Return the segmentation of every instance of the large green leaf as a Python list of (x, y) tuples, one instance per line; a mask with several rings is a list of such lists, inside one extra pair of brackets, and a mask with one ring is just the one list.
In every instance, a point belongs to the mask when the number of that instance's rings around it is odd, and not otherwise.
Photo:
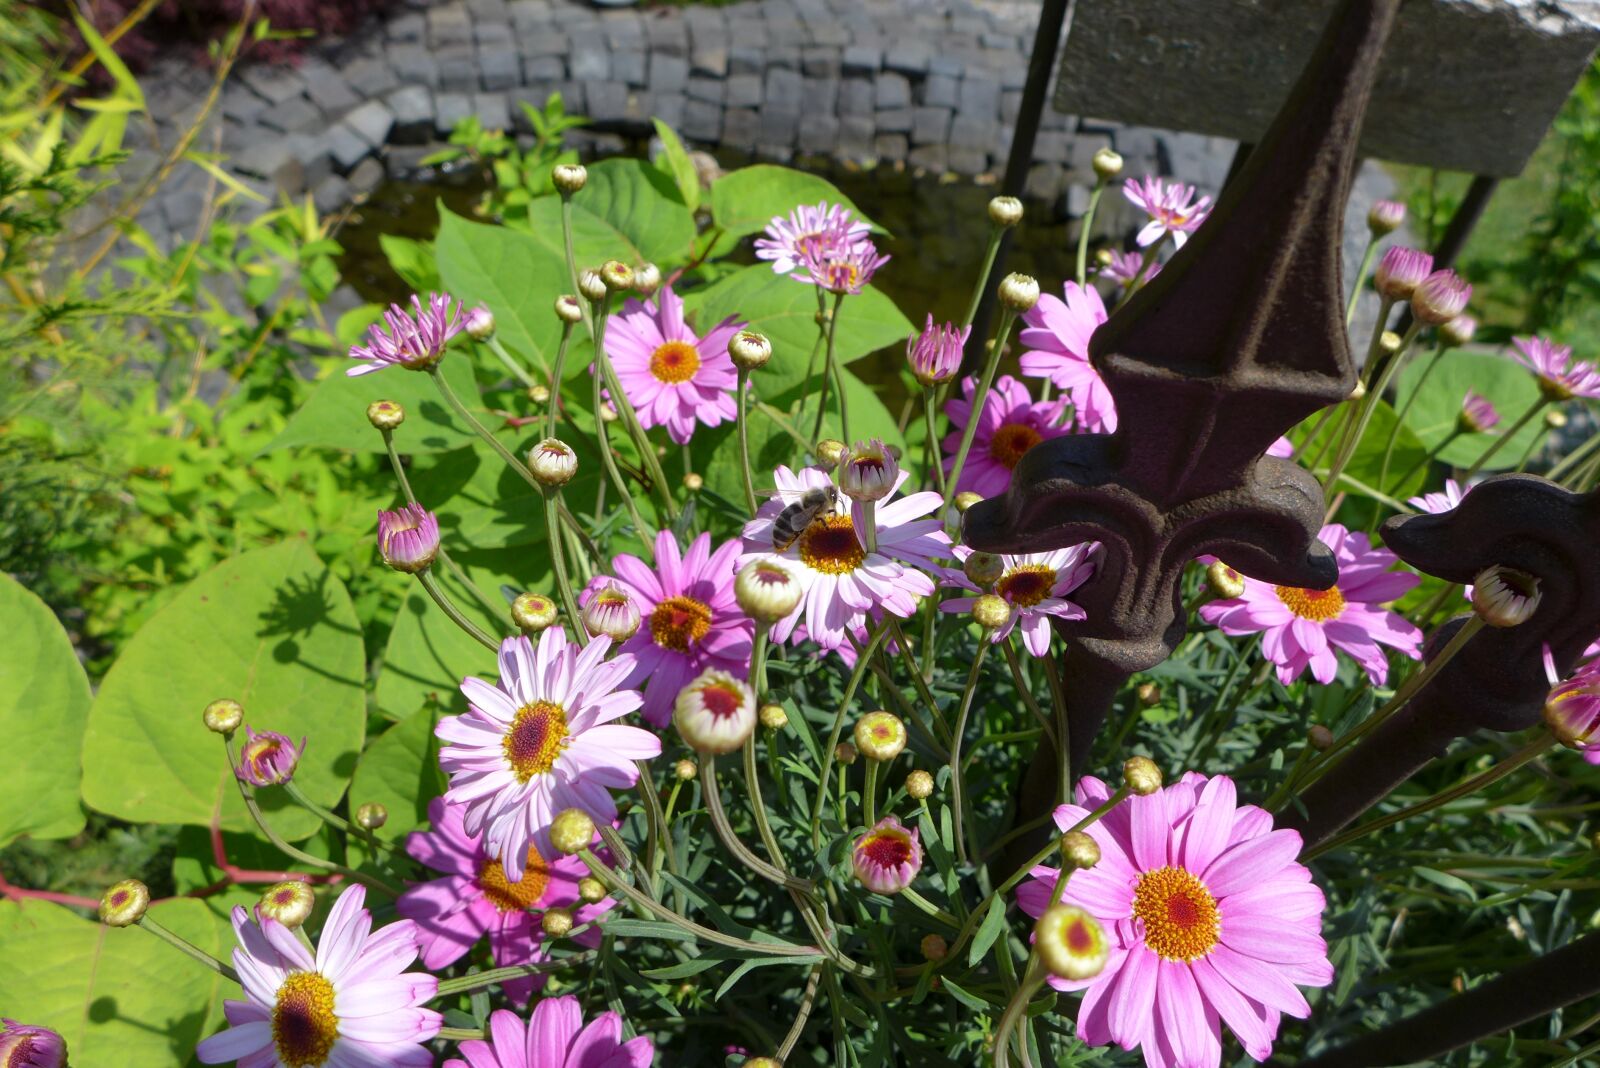
[(700, 207), (702, 190), (698, 171), (675, 131), (667, 124), (658, 118), (652, 120), (662, 147), (662, 163), (676, 184), (680, 197), (691, 213)]
[[(331, 806), (339, 801), (362, 746), (365, 725), (364, 654), (359, 622), (345, 589), (304, 541), (298, 539), (231, 558), (194, 581), (139, 629), (108, 673), (91, 708), (84, 744), (84, 800), (93, 808), (129, 821), (208, 825), (220, 803), (223, 827), (241, 831), (253, 826), (238, 796), (220, 739), (201, 725), (201, 710), (215, 698), (232, 697), (243, 704), (248, 725), (309, 739), (295, 781), (315, 801)], [(293, 839), (307, 837), (321, 825), (315, 816), (288, 801), (282, 790), (266, 789), (259, 796), (275, 828)]]
[(0, 728), (15, 752), (28, 754), (26, 759), (14, 761), (0, 781), (0, 847), (25, 834), (38, 838), (66, 838), (81, 832), (85, 821), (79, 801), (82, 738), (91, 698), (88, 681), (69, 639), (54, 614), (41, 600), (10, 577), (0, 573), (0, 618), (5, 619), (9, 637), (0, 656)]
[[(59, 1031), (65, 1040), (72, 1065), (126, 1068), (169, 1068), (192, 1063), (196, 1043), (223, 1024), (215, 1004), (219, 993), (238, 998), (239, 987), (188, 959), (145, 930), (109, 928), (53, 903), (30, 901), (0, 903), (0, 1001), (6, 1016)], [(176, 899), (152, 906), (151, 915), (168, 928), (213, 956), (226, 957), (232, 950), (232, 936), (199, 899)]]
[(429, 801), (442, 794), (447, 784), (437, 762), (437, 741), (433, 732), (438, 714), (435, 708), (423, 707), (389, 728), (369, 745), (357, 768), (350, 790), (352, 804), (381, 803), (387, 808), (389, 818), (381, 833), (385, 839), (396, 841), (426, 821)]
[[(1526, 369), (1504, 356), (1454, 349), (1445, 353), (1418, 393), (1417, 386), (1428, 360), (1418, 358), (1401, 371), (1396, 391), (1397, 402), (1403, 409), (1414, 392), (1417, 396), (1404, 421), (1428, 449), (1436, 447), (1456, 430), (1464, 396), (1469, 389), (1491, 400), (1503, 418), (1499, 429), (1505, 430), (1539, 398), (1535, 379)], [(1516, 466), (1535, 438), (1547, 432), (1543, 422), (1534, 419), (1501, 448), (1485, 467), (1495, 471)], [(1469, 433), (1458, 436), (1440, 452), (1439, 460), (1458, 467), (1470, 466), (1493, 442), (1495, 436)]]
[(871, 224), (871, 220), (831, 183), (815, 175), (776, 165), (759, 164), (738, 169), (718, 179), (711, 189), (711, 208), (715, 223), (728, 234), (745, 236), (763, 230), (774, 216), (786, 215), (799, 205), (814, 205), (822, 201), (843, 205), (851, 210), (855, 217)]
[(628, 238), (641, 257), (659, 264), (673, 264), (685, 261), (695, 234), (695, 226), (689, 210), (671, 179), (643, 160), (616, 158), (597, 163), (588, 169), (588, 180), (584, 189), (573, 197), (573, 206), (598, 216)]
[(380, 234), (379, 239), (380, 246), (393, 269), (412, 290), (420, 294), (436, 291), (442, 288), (433, 248), (430, 243), (392, 234)]
[[(1347, 475), (1367, 487), (1380, 489), (1393, 499), (1401, 500), (1420, 491), (1428, 473), (1420, 466), (1427, 449), (1407, 427), (1399, 425), (1395, 411), (1387, 402), (1380, 401), (1375, 408), (1365, 433), (1345, 469)], [(1385, 453), (1392, 435), (1395, 445), (1388, 462), (1387, 479), (1380, 485)], [(1355, 494), (1361, 492), (1346, 484), (1339, 487)]]
[[(470, 428), (462, 424), (447, 407), (434, 382), (424, 373), (395, 368), (351, 378), (340, 364), (316, 384), (305, 404), (292, 417), (265, 451), (298, 446), (372, 452), (385, 451), (381, 435), (369, 424), (365, 412), (371, 401), (385, 399), (399, 402), (407, 412), (405, 422), (394, 433), (397, 449), (403, 453), (441, 452), (460, 447), (475, 439)], [(477, 390), (472, 369), (472, 351), (464, 341), (458, 341), (440, 367), (449, 385), (470, 403)]]
[[(695, 312), (697, 329), (702, 333), (729, 315), (737, 317), (768, 336), (773, 345), (773, 358), (751, 378), (762, 397), (784, 397), (803, 384), (818, 330), (816, 322), (817, 303), (815, 287), (778, 274), (764, 263), (745, 267), (697, 293), (685, 297), (686, 309)], [(870, 287), (860, 294), (843, 299), (835, 340), (835, 358), (846, 365), (888, 345), (902, 345), (914, 328), (888, 297)], [(819, 369), (824, 361), (819, 353), (815, 363)]]
[(553, 362), (561, 327), (552, 307), (556, 296), (571, 289), (561, 247), (558, 204), (545, 205), (554, 198), (540, 198), (531, 208), (556, 212), (556, 227), (552, 235), (547, 220), (529, 230), (473, 222), (453, 213), (440, 203), (440, 230), (434, 247), (438, 268), (445, 290), (469, 306), (484, 304), (494, 313), (498, 340), (541, 369)]

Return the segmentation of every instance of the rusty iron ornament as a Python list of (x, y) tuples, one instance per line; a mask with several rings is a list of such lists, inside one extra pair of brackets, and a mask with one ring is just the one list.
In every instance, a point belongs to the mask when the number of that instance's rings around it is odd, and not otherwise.
[[(1450, 512), (1392, 517), (1380, 531), (1385, 542), (1403, 561), (1419, 571), (1454, 583), (1471, 583), (1482, 570), (1497, 563), (1537, 577), (1542, 599), (1531, 619), (1514, 628), (1481, 628), (1417, 695), (1301, 794), (1302, 809), (1284, 813), (1283, 824), (1300, 830), (1309, 849), (1326, 840), (1443, 752), (1452, 741), (1480, 730), (1516, 732), (1537, 724), (1550, 686), (1542, 661), (1546, 642), (1562, 678), (1569, 674), (1600, 631), (1600, 493), (1576, 494), (1538, 476), (1515, 474), (1493, 477), (1476, 486)], [(1466, 621), (1464, 615), (1446, 623), (1431, 635), (1426, 650), (1436, 654)]]
[[(1063, 668), (1073, 778), (1078, 775), (1119, 689), (1134, 672), (1149, 669), (1169, 657), (1187, 629), (1180, 584), (1185, 565), (1200, 554), (1216, 554), (1246, 575), (1279, 585), (1326, 590), (1337, 580), (1337, 563), (1318, 537), (1325, 503), (1319, 483), (1295, 462), (1263, 456), (1275, 439), (1316, 411), (1345, 398), (1357, 381), (1345, 327), (1340, 257), (1344, 214), (1360, 123), (1399, 0), (1344, 0), (1328, 23), (1314, 56), (1263, 140), (1197, 232), (1158, 274), (1093, 334), (1089, 356), (1116, 400), (1119, 427), (1110, 435), (1070, 435), (1039, 444), (1023, 457), (1004, 496), (977, 504), (964, 517), (964, 542), (990, 552), (1034, 552), (1087, 541), (1101, 542), (1105, 555), (1093, 578), (1074, 594), (1087, 618), (1055, 623), (1068, 642)], [(1017, 823), (1049, 810), (1056, 800), (1060, 753), (1042, 748), (1022, 781)]]

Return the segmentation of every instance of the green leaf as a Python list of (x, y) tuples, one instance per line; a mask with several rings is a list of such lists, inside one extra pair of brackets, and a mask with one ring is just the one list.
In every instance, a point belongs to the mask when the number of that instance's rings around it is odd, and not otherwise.
[[(0, 902), (0, 1000), (5, 1015), (60, 1032), (75, 1066), (115, 1065), (119, 1068), (164, 1068), (192, 1064), (195, 1045), (223, 1023), (215, 1005), (218, 993), (239, 997), (239, 987), (188, 959), (144, 929), (116, 929), (82, 918), (65, 907), (40, 901)], [(176, 899), (152, 906), (150, 913), (163, 925), (214, 956), (224, 957), (232, 950), (232, 936), (200, 900)]]
[[(686, 259), (695, 234), (693, 218), (681, 195), (671, 179), (643, 160), (616, 158), (599, 162), (588, 168), (588, 183), (573, 199), (574, 208), (585, 210), (602, 219), (626, 237), (645, 260), (660, 264), (679, 263)], [(620, 251), (610, 255), (620, 258)]]
[(447, 784), (437, 762), (437, 742), (433, 733), (437, 715), (433, 708), (423, 707), (389, 728), (369, 744), (358, 765), (350, 789), (351, 807), (373, 802), (382, 803), (390, 815), (381, 833), (384, 839), (397, 840), (426, 822), (429, 801), (442, 794)]
[(546, 204), (555, 211), (555, 231), (549, 231), (549, 220), (533, 225), (532, 231), (472, 222), (455, 214), (440, 202), (440, 229), (434, 248), (444, 289), (469, 307), (484, 303), (494, 314), (499, 341), (540, 369), (550, 366), (562, 326), (552, 310), (555, 296), (571, 289), (560, 242), (559, 205), (553, 198), (542, 198), (530, 207), (530, 224), (538, 213), (532, 209)]
[(972, 966), (985, 957), (990, 949), (1005, 929), (1005, 903), (1002, 895), (995, 895), (991, 900), (967, 953), (968, 965)]
[[(397, 450), (405, 454), (449, 451), (477, 440), (470, 428), (460, 424), (444, 401), (428, 374), (395, 367), (353, 378), (346, 375), (342, 365), (330, 370), (313, 388), (304, 405), (292, 415), (280, 433), (265, 447), (264, 452), (293, 447), (327, 448), (383, 453), (383, 438), (366, 419), (365, 408), (375, 400), (385, 399), (399, 402), (406, 411), (406, 421), (393, 433)], [(463, 345), (444, 359), (440, 370), (453, 389), (469, 403), (477, 393), (469, 350)]]
[(993, 1012), (994, 1007), (982, 999), (970, 993), (950, 980), (948, 976), (943, 976), (941, 985), (943, 989), (964, 1006), (976, 1012), (988, 1014)]
[[(1419, 491), (1428, 473), (1419, 466), (1426, 453), (1425, 447), (1407, 427), (1399, 425), (1395, 411), (1387, 402), (1380, 401), (1374, 409), (1366, 431), (1345, 470), (1350, 477), (1369, 487), (1381, 489), (1391, 497), (1400, 500)], [(1386, 486), (1380, 487), (1384, 457), (1391, 435), (1395, 438), (1393, 453), (1389, 460)], [(1400, 475), (1408, 475), (1402, 482)]]
[[(784, 398), (803, 385), (818, 330), (815, 320), (817, 303), (815, 287), (775, 273), (767, 264), (750, 265), (685, 298), (686, 310), (697, 312), (695, 323), (701, 333), (730, 315), (748, 322), (750, 327), (767, 335), (773, 344), (773, 359), (751, 377), (758, 395), (765, 399)], [(846, 365), (886, 346), (903, 344), (913, 331), (912, 325), (887, 296), (870, 287), (859, 294), (843, 299), (835, 340), (835, 358)], [(818, 350), (812, 386), (819, 382), (824, 355)]]
[(814, 205), (820, 201), (841, 204), (851, 210), (855, 217), (881, 230), (842, 193), (833, 184), (818, 176), (776, 165), (759, 164), (738, 169), (716, 180), (711, 189), (711, 205), (714, 222), (728, 234), (741, 236), (762, 231), (774, 216), (786, 215), (799, 205)]
[(68, 637), (52, 611), (39, 598), (7, 575), (0, 574), (0, 617), (6, 621), (8, 638), (0, 664), (0, 727), (15, 753), (27, 753), (26, 759), (15, 760), (0, 781), (0, 848), (23, 835), (48, 839), (72, 837), (86, 824), (79, 800), (82, 737), (91, 699), (88, 680)]
[[(223, 828), (242, 831), (253, 827), (236, 790), (221, 740), (202, 726), (199, 714), (211, 700), (228, 696), (242, 702), (248, 725), (309, 739), (294, 780), (315, 802), (332, 807), (339, 800), (362, 746), (365, 726), (365, 660), (359, 622), (345, 589), (304, 541), (298, 539), (233, 557), (198, 578), (150, 618), (127, 645), (107, 675), (91, 708), (84, 745), (84, 801), (92, 808), (129, 821), (209, 825), (220, 803)], [(290, 839), (304, 838), (319, 829), (318, 818), (289, 801), (282, 790), (266, 789), (258, 795), (274, 827)]]
[[(1456, 429), (1464, 396), (1469, 389), (1491, 400), (1501, 415), (1500, 430), (1507, 430), (1539, 397), (1534, 377), (1524, 368), (1504, 356), (1453, 349), (1446, 352), (1418, 393), (1417, 386), (1427, 361), (1419, 358), (1401, 371), (1396, 391), (1397, 404), (1403, 408), (1413, 393), (1418, 394), (1404, 422), (1428, 450), (1436, 447)], [(1534, 419), (1497, 452), (1484, 469), (1499, 470), (1515, 467), (1537, 436), (1548, 432), (1542, 421)], [(1469, 467), (1493, 442), (1496, 435), (1467, 433), (1459, 436), (1438, 455), (1442, 462), (1459, 467)]]
[(675, 182), (681, 199), (691, 213), (699, 208), (701, 200), (701, 187), (698, 171), (675, 131), (660, 119), (653, 119), (654, 126), (663, 147), (663, 156), (668, 172)]
[(396, 235), (380, 234), (379, 239), (380, 245), (392, 268), (413, 291), (422, 294), (443, 289), (433, 247), (428, 243)]

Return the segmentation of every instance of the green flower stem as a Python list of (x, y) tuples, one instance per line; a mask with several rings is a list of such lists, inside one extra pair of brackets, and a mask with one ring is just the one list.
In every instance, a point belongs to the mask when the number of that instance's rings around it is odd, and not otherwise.
[(823, 763), (818, 777), (819, 787), (811, 815), (813, 847), (821, 847), (821, 828), (820, 817), (825, 795), (846, 715), (864, 676), (873, 654), (889, 632), (887, 620), (879, 624), (869, 639), (866, 647), (858, 656), (857, 663), (848, 681), (832, 726), (828, 742), (823, 753)]
[[(809, 355), (800, 398), (801, 405), (810, 394), (816, 361), (822, 350), (826, 337), (826, 323), (827, 317), (825, 291), (819, 286), (813, 286), (817, 302), (817, 313), (816, 318), (817, 332)], [(827, 387), (825, 378), (824, 383), (824, 395)], [(817, 435), (813, 434), (811, 441), (815, 441)]]
[(970, 799), (964, 796), (962, 785), (962, 764), (961, 760), (962, 740), (981, 671), (990, 643), (986, 634), (980, 639), (962, 696), (953, 732), (949, 766), (951, 774), (950, 785), (952, 796), (953, 831), (960, 862), (968, 864), (970, 855), (964, 830)]
[(534, 963), (496, 968), (448, 979), (439, 980), (436, 1000), (469, 992), (507, 981), (543, 974), (586, 963), (598, 957), (598, 950), (587, 950), (558, 960), (546, 960)]
[(930, 902), (909, 886), (900, 891), (899, 896), (931, 916), (953, 929), (960, 930), (961, 924), (953, 915)]
[(834, 294), (833, 306), (827, 321), (826, 342), (824, 371), (825, 375), (823, 402), (819, 404), (816, 426), (813, 433), (813, 441), (820, 437), (822, 423), (826, 408), (827, 382), (832, 381), (838, 397), (841, 437), (847, 445), (852, 443), (849, 424), (847, 399), (841, 370), (835, 358), (836, 331), (844, 295), (843, 291)]
[(590, 850), (584, 849), (578, 855), (594, 876), (606, 884), (608, 889), (655, 916), (676, 926), (694, 936), (696, 940), (766, 955), (805, 957), (814, 957), (823, 953), (818, 947), (804, 946), (780, 940), (757, 942), (736, 937), (702, 926), (644, 895), (596, 858)]
[(601, 416), (606, 367), (601, 366), (603, 359), (603, 336), (606, 316), (603, 310), (596, 317), (596, 364), (592, 378), (593, 408), (596, 420), (596, 430), (602, 463), (611, 484), (616, 488), (645, 552), (647, 561), (653, 562), (654, 529), (645, 524), (617, 467), (605, 419)]
[(680, 873), (674, 847), (666, 825), (666, 820), (647, 761), (635, 761), (640, 775), (636, 785), (647, 817), (647, 846), (652, 874), (660, 869), (661, 860), (664, 859), (668, 870), (674, 874)]
[[(947, 752), (950, 742), (950, 731), (941, 714), (939, 706), (928, 685), (927, 680), (917, 664), (898, 620), (891, 616), (886, 616), (896, 646), (920, 699), (928, 710), (930, 719), (941, 740), (942, 746)], [(885, 653), (885, 667), (887, 670), (887, 653)]]
[(823, 972), (827, 967), (826, 963), (820, 962), (811, 968), (796, 1017), (785, 1039), (776, 1052), (776, 1058), (780, 1064), (786, 1062), (802, 1035), (810, 1015), (815, 1005), (817, 993)]
[[(384, 893), (392, 898), (396, 898), (402, 893), (400, 889), (379, 878), (323, 858), (316, 857), (297, 848), (287, 842), (268, 824), (255, 799), (251, 788), (235, 776), (236, 781), (248, 813), (270, 843), (292, 859), (319, 869), (338, 873)], [(231, 750), (229, 760), (232, 765)]]
[(1346, 318), (1346, 327), (1351, 324), (1362, 292), (1378, 248), (1378, 235), (1370, 234), (1362, 255), (1351, 296), (1347, 305)]
[(748, 792), (758, 831), (772, 864), (778, 870), (787, 874), (788, 869), (770, 824), (760, 787), (755, 751), (755, 732), (753, 732), (743, 748), (743, 768)]
[(1548, 732), (1541, 729), (1538, 736), (1511, 756), (1496, 762), (1486, 771), (1412, 806), (1387, 814), (1335, 837), (1305, 854), (1301, 861), (1308, 861), (1333, 850), (1344, 847), (1371, 833), (1394, 825), (1414, 816), (1423, 814), (1470, 795), (1506, 777), (1537, 758), (1557, 743)]
[(758, 625), (756, 631), (752, 647), (752, 655), (749, 679), (756, 700), (759, 705), (768, 689), (767, 668), (767, 655), (768, 635), (766, 626)]
[(418, 581), (440, 609), (459, 627), (467, 634), (490, 650), (498, 652), (500, 643), (467, 618), (461, 612), (450, 600), (428, 569), (417, 573)]
[[(1310, 470), (1315, 471), (1329, 447), (1333, 447), (1336, 455), (1342, 451), (1352, 425), (1352, 418), (1359, 405), (1347, 398), (1334, 407), (1337, 416), (1332, 433), (1319, 447), (1317, 452), (1306, 466)], [(1395, 302), (1392, 298), (1383, 297), (1358, 380), (1364, 383), (1376, 363), (1386, 325)]]
[(331, 826), (349, 835), (359, 836), (367, 846), (371, 854), (375, 857), (381, 852), (393, 853), (398, 849), (395, 845), (377, 838), (373, 831), (355, 825), (313, 801), (302, 792), (294, 781), (291, 780), (283, 784), (286, 791), (293, 800)]
[[(1296, 456), (1301, 456), (1315, 443), (1334, 415), (1341, 411), (1344, 401), (1324, 408), (1296, 451)], [(1325, 443), (1324, 450), (1319, 450), (1316, 459), (1320, 460), (1321, 452), (1325, 450)]]
[(443, 1040), (457, 1042), (477, 1040), (483, 1040), (488, 1037), (482, 1029), (471, 1028), (440, 1027), (436, 1037)]
[[(1046, 973), (1036, 954), (1031, 954), (1028, 972), (1008, 1003), (993, 1036), (993, 1068), (1010, 1068), (1010, 1047), (1012, 1034), (1021, 1024), (1033, 995), (1045, 983)], [(1017, 1039), (1023, 1068), (1033, 1068), (1028, 1049), (1027, 1037), (1019, 1035)]]
[(559, 515), (560, 499), (560, 488), (555, 486), (546, 486), (542, 494), (543, 506), (546, 524), (547, 541), (563, 611), (581, 647), (587, 645), (589, 637), (582, 623), (567, 566), (566, 554), (563, 548), (562, 529)]
[(962, 328), (970, 327), (974, 320), (983, 294), (987, 289), (1000, 246), (1006, 229), (992, 224), (982, 264), (964, 316), (961, 323)]
[(984, 365), (977, 390), (973, 394), (973, 405), (945, 487), (940, 514), (941, 518), (947, 513), (955, 496), (964, 465), (976, 433), (983, 407), (987, 402), (1006, 339), (1016, 318), (1016, 313), (1010, 307), (1003, 307), (993, 342)]
[(1001, 645), (1017, 689), (1030, 713), (1041, 726), (1046, 737), (1054, 745), (1056, 738), (1055, 725), (1045, 716), (1023, 676), (1020, 663), (1013, 644), (1014, 632)]
[(486, 428), (474, 417), (435, 365), (427, 371), (450, 408), (471, 427), (473, 431), (493, 449), (507, 465), (535, 489), (543, 489), (541, 485), (524, 463), (513, 454)]
[(866, 761), (865, 776), (863, 795), (863, 812), (865, 825), (870, 828), (876, 825), (876, 803), (877, 781), (880, 761), (868, 757)]
[(779, 885), (813, 899), (816, 893), (815, 884), (791, 875), (782, 869), (762, 860), (744, 845), (731, 826), (721, 802), (719, 785), (717, 780), (715, 756), (707, 753), (702, 759), (701, 768), (704, 781), (703, 798), (713, 827), (721, 843), (741, 863), (755, 873)]
[(931, 481), (942, 498), (945, 492), (946, 484), (939, 450), (935, 404), (935, 388), (930, 386), (923, 389), (924, 418), (926, 427), (925, 452), (925, 465), (929, 472)]
[(1600, 434), (1594, 434), (1551, 468), (1546, 477), (1553, 481), (1561, 481), (1566, 474), (1574, 469), (1596, 451), (1600, 449)]
[(624, 425), (641, 455), (642, 462), (662, 506), (662, 514), (669, 525), (677, 519), (676, 502), (655, 450), (638, 420), (637, 414), (621, 386), (607, 355), (600, 344), (600, 336), (597, 331), (596, 347), (598, 360), (601, 365), (607, 388)]
[(1379, 489), (1386, 489), (1390, 465), (1398, 436), (1406, 418), (1429, 378), (1439, 365), (1447, 346), (1441, 341), (1430, 356), (1405, 404), (1397, 412), (1396, 419), (1387, 440), (1377, 485)]
[(232, 967), (191, 943), (155, 920), (148, 911), (137, 921), (137, 925), (159, 939), (188, 956), (200, 964), (236, 983), (240, 982), (238, 974)]
[(1440, 443), (1428, 451), (1424, 457), (1414, 464), (1398, 478), (1397, 485), (1403, 486), (1409, 478), (1419, 470), (1424, 469), (1438, 458), (1441, 453), (1463, 433), (1459, 425), (1450, 431)]
[(1091, 192), (1089, 202), (1080, 224), (1080, 230), (1075, 263), (1075, 279), (1080, 288), (1086, 284), (1087, 276), (1087, 252), (1093, 224), (1098, 205), (1106, 187), (1105, 179), (1098, 179)]
[(492, 335), (486, 339), (486, 343), (504, 365), (525, 387), (530, 388), (539, 384), (534, 376), (523, 367), (505, 348), (498, 338)]
[(1376, 382), (1372, 384), (1363, 398), (1359, 409), (1324, 482), (1325, 495), (1332, 498), (1340, 475), (1356, 451), (1385, 390), (1404, 363), (1407, 350), (1421, 328), (1421, 321), (1413, 321), (1402, 339), (1400, 347), (1390, 357), (1380, 373)]
[(1469, 480), (1481, 470), (1487, 462), (1491, 459), (1525, 426), (1551, 401), (1542, 392), (1539, 397), (1517, 420), (1511, 427), (1493, 441), (1488, 448), (1465, 473), (1463, 480)]
[(562, 388), (565, 364), (574, 325), (563, 320), (561, 338), (550, 374), (550, 398), (545, 424), (545, 438), (555, 438), (558, 418), (561, 407)]
[(736, 400), (737, 408), (736, 416), (741, 466), (742, 485), (747, 509), (750, 515), (754, 516), (758, 508), (754, 487), (748, 436), (748, 408), (749, 372), (741, 368), (737, 372)]
[(887, 668), (887, 661), (880, 649), (880, 656), (872, 663), (872, 670), (881, 683), (881, 690), (895, 706), (897, 712), (928, 748), (940, 762), (948, 759), (948, 748), (936, 738), (908, 703)]
[[(573, 220), (572, 193), (560, 190), (562, 228), (565, 259), (569, 278), (570, 291), (580, 301), (580, 308), (585, 306), (579, 286), (579, 274), (576, 266)], [(593, 316), (586, 310), (584, 319), (589, 323), (591, 335), (593, 335)]]
[(877, 546), (876, 515), (875, 517), (876, 501), (863, 501), (859, 503), (862, 513), (863, 529), (865, 537), (865, 543), (864, 548), (867, 553), (876, 553)]

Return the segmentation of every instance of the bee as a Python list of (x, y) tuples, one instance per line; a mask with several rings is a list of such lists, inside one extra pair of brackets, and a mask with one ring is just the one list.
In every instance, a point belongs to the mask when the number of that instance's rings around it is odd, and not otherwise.
[(776, 494), (790, 500), (774, 519), (771, 528), (773, 550), (781, 553), (791, 546), (817, 518), (834, 514), (838, 508), (839, 492), (836, 486), (830, 484), (824, 487), (809, 488), (796, 494), (780, 491)]

